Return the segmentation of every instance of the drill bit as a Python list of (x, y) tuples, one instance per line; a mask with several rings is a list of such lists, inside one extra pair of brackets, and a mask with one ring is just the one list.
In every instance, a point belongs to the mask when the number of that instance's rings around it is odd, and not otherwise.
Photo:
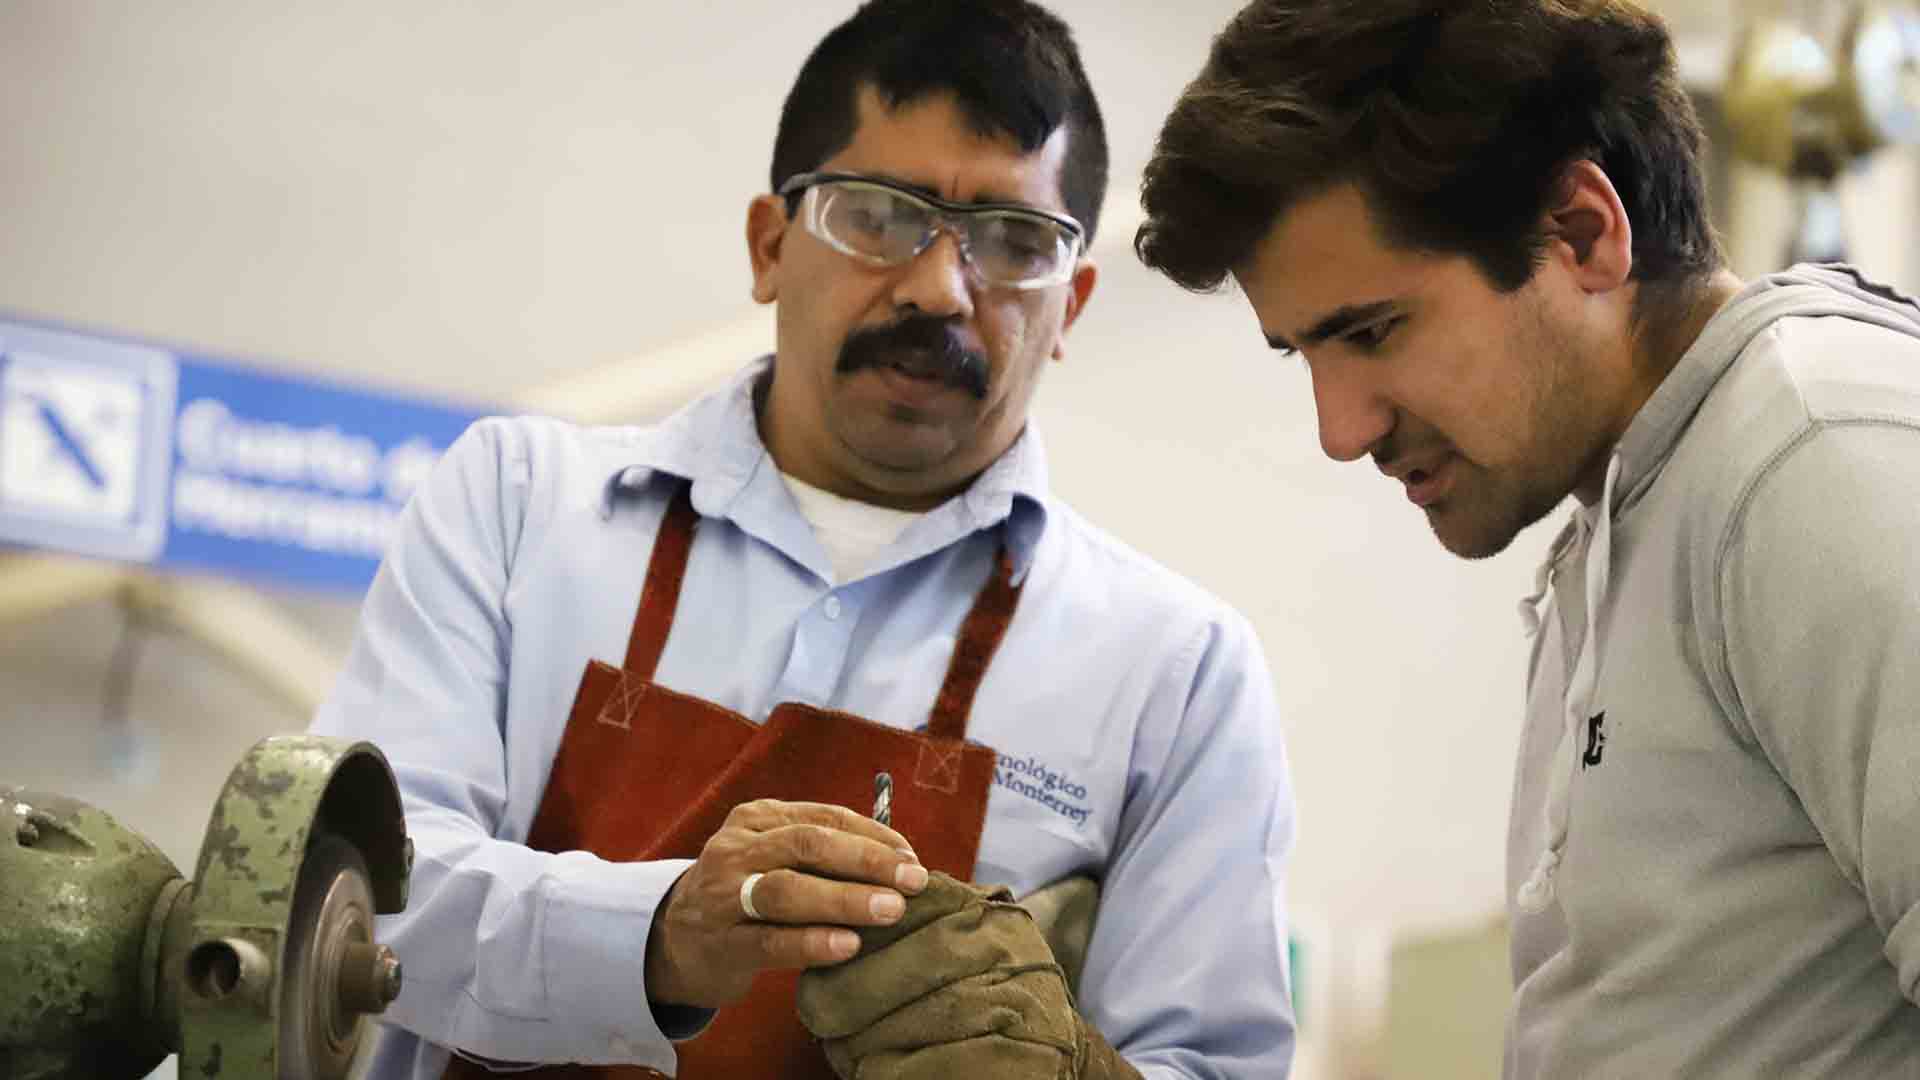
[(880, 824), (890, 826), (893, 788), (893, 780), (888, 772), (878, 772), (875, 777), (875, 802), (871, 817)]

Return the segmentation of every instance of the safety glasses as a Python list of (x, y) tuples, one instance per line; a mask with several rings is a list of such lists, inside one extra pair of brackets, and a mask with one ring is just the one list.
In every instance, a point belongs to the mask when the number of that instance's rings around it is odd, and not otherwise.
[(896, 266), (907, 263), (931, 246), (943, 230), (953, 235), (966, 265), (986, 284), (1020, 290), (1044, 288), (1070, 281), (1084, 241), (1084, 228), (1070, 217), (1019, 204), (963, 204), (948, 202), (882, 178), (831, 172), (809, 172), (793, 176), (778, 189), (808, 232), (842, 253), (873, 266)]

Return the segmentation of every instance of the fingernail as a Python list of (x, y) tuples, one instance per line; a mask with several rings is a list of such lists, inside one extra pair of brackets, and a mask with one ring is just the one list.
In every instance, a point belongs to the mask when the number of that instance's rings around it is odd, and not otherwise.
[(889, 923), (896, 921), (904, 914), (905, 900), (896, 893), (876, 893), (870, 900), (870, 911), (873, 918)]
[(917, 864), (906, 864), (897, 868), (895, 878), (897, 887), (908, 893), (916, 893), (926, 886), (928, 879), (928, 873), (925, 868)]
[(839, 959), (851, 958), (859, 949), (859, 937), (851, 931), (843, 930), (836, 930), (829, 935), (829, 949), (832, 955)]

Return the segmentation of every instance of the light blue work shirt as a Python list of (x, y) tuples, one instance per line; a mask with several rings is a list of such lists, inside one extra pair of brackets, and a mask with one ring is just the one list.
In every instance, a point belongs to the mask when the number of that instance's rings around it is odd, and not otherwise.
[(623, 660), (656, 530), (682, 478), (702, 519), (657, 681), (762, 721), (780, 701), (804, 702), (907, 728), (924, 726), (952, 655), (956, 633), (1005, 540), (1023, 590), (1015, 616), (977, 694), (967, 734), (1000, 752), (975, 874), (1021, 894), (1080, 871), (1103, 879), (1102, 904), (1083, 975), (1078, 1007), (1148, 1077), (1284, 1077), (1293, 1048), (1282, 887), (1294, 816), (1270, 675), (1252, 627), (1231, 608), (1090, 525), (1048, 491), (1042, 444), (1032, 427), (965, 492), (915, 520), (861, 579), (841, 584), (758, 435), (753, 393), (764, 359), (727, 386), (655, 426), (586, 429), (536, 418), (482, 420), (458, 440), (411, 502), (366, 602), (349, 660), (313, 731), (374, 740), (395, 766), (417, 855), (406, 913), (381, 919), (379, 932), (404, 961), (404, 985), (377, 1043), (373, 1079), (440, 1077), (450, 1045), (493, 1060), (643, 1065), (672, 1073), (675, 1051), (648, 1006), (643, 957), (654, 910), (688, 862), (612, 863), (583, 852), (548, 854), (524, 847), (586, 663)]

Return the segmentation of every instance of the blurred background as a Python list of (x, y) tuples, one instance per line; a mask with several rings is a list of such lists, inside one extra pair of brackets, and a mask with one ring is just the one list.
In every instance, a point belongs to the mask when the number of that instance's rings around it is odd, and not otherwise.
[[(0, 780), (82, 797), (147, 835), (190, 875), (214, 797), (237, 757), (261, 735), (302, 729), (344, 655), (382, 526), (426, 463), (472, 415), (524, 409), (601, 422), (644, 422), (670, 412), (772, 344), (770, 314), (749, 302), (743, 211), (763, 186), (779, 104), (805, 53), (852, 3), (457, 2), (0, 0), (0, 323), (12, 323), (16, 356), (91, 349), (102, 358), (92, 382), (17, 363), (0, 389), (0, 631)], [(1500, 860), (1527, 642), (1516, 607), (1560, 518), (1536, 526), (1500, 557), (1468, 564), (1446, 555), (1392, 484), (1320, 456), (1306, 371), (1269, 352), (1240, 296), (1189, 296), (1138, 266), (1130, 251), (1138, 176), (1163, 115), (1237, 1), (1056, 0), (1077, 33), (1110, 127), (1113, 192), (1094, 252), (1104, 276), (1036, 405), (1061, 494), (1098, 523), (1236, 604), (1261, 631), (1286, 723), (1301, 826), (1290, 882), (1302, 1031), (1300, 1080), (1497, 1075), (1505, 974)], [(1687, 78), (1712, 129), (1715, 213), (1741, 275), (1776, 269), (1795, 251), (1847, 255), (1886, 281), (1913, 287), (1920, 192), (1911, 150), (1834, 136), (1823, 159), (1806, 148), (1860, 12), (1848, 5), (1668, 0)], [(178, 405), (177, 458), (145, 487), (115, 473), (146, 474), (124, 414)], [(1728, 86), (1736, 55), (1762, 15), (1789, 31), (1768, 58), (1787, 74)], [(1885, 111), (1882, 142), (1904, 141)]]

